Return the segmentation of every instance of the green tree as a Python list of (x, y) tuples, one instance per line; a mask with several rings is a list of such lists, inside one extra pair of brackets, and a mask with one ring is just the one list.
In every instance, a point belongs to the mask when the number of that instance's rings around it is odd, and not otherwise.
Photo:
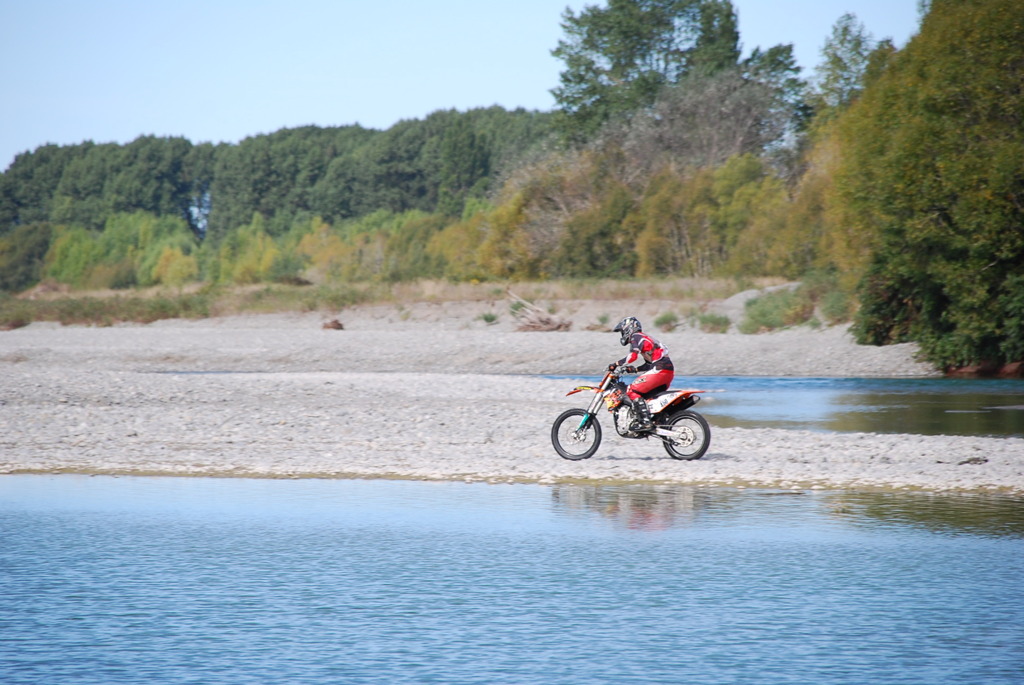
[(437, 208), (440, 212), (449, 216), (461, 216), (466, 197), (481, 196), (491, 171), (491, 153), (486, 138), (477, 134), (468, 118), (460, 116), (455, 124), (446, 131), (442, 137), (440, 153), (440, 173)]
[(251, 222), (254, 212), (269, 220), (264, 229), (273, 234), (286, 232), (300, 214), (310, 215), (317, 214), (333, 219), (337, 215), (324, 206), (335, 197), (325, 191), (323, 185), (330, 173), (331, 165), (339, 159), (351, 160), (353, 154), (378, 134), (358, 126), (327, 128), (309, 126), (293, 129), (282, 129), (274, 133), (247, 138), (236, 145), (222, 147), (216, 150), (212, 181), (209, 186), (208, 232), (213, 241), (219, 241), (230, 231)]
[(591, 138), (605, 122), (652, 103), (664, 84), (677, 82), (687, 71), (689, 55), (700, 36), (701, 0), (609, 0), (607, 7), (590, 5), (577, 14), (567, 7), (561, 25), (566, 35), (551, 54), (565, 63), (565, 68), (560, 75), (560, 86), (551, 91), (562, 114), (558, 125), (566, 139), (578, 142)]
[(183, 138), (158, 138), (154, 136), (143, 136), (118, 149), (115, 162), (104, 185), (103, 194), (109, 212), (145, 211), (158, 216), (176, 216), (188, 221), (191, 196), (189, 179), (185, 173), (185, 164), (192, 147), (190, 142)]
[(564, 141), (578, 144), (593, 141), (599, 131), (605, 131), (611, 122), (631, 127), (637, 115), (646, 115), (661, 101), (687, 99), (683, 92), (723, 73), (738, 73), (745, 84), (758, 84), (773, 93), (777, 110), (788, 119), (802, 113), (804, 84), (797, 76), (800, 70), (792, 54), (792, 46), (782, 45), (763, 51), (757, 47), (748, 59), (741, 61), (736, 12), (729, 0), (610, 0), (607, 7), (588, 6), (577, 16), (571, 9), (564, 12), (562, 25), (566, 36), (551, 53), (565, 63), (560, 86), (552, 91), (559, 109), (554, 122)]
[(831, 35), (826, 41), (822, 50), (822, 61), (816, 69), (818, 90), (826, 107), (839, 108), (849, 105), (861, 92), (870, 54), (876, 46), (872, 36), (853, 13), (845, 13), (833, 26)]
[(115, 144), (92, 145), (83, 156), (71, 159), (64, 168), (59, 182), (54, 192), (50, 213), (51, 222), (68, 225), (78, 225), (97, 230), (101, 229), (110, 211), (110, 205), (105, 194), (105, 188), (108, 180), (119, 167), (119, 146)]
[(982, 361), (1013, 361), (1021, 351), (1020, 309), (1024, 251), (1024, 46), (1024, 8), (1015, 0), (934, 0), (920, 31), (861, 96), (840, 122), (843, 159), (837, 180), (849, 216), (874, 243), (874, 255), (863, 281), (858, 326), (860, 341), (879, 344), (910, 339), (919, 340), (930, 360), (943, 367)]
[(388, 238), (385, 248), (388, 256), (387, 263), (381, 276), (388, 281), (402, 281), (420, 278), (437, 278), (443, 275), (444, 264), (428, 247), (430, 240), (445, 227), (446, 217), (438, 214), (425, 214), (421, 212), (409, 212), (401, 217), (401, 221)]
[(713, 74), (719, 71), (735, 67), (740, 59), (739, 36), (736, 13), (732, 3), (727, 0), (707, 0), (700, 5), (698, 19), (699, 29), (693, 48), (688, 58), (688, 71), (707, 74)]
[(154, 267), (166, 247), (170, 247), (188, 257), (196, 248), (196, 239), (184, 220), (174, 216), (158, 216), (142, 211), (130, 213), (111, 214), (100, 232), (80, 227), (58, 227), (46, 255), (43, 276), (76, 287), (107, 288), (125, 288), (137, 285), (147, 286), (154, 283)]
[(55, 193), (67, 166), (74, 160), (85, 156), (95, 145), (90, 142), (70, 146), (44, 145), (31, 152), (20, 153), (11, 165), (0, 177), (0, 235), (13, 230), (19, 225), (51, 221)]
[(35, 285), (41, 279), (45, 255), (49, 249), (52, 229), (49, 224), (25, 224), (18, 226), (11, 232), (0, 236), (0, 291), (19, 291)]
[(868, 85), (881, 75), (889, 58), (897, 51), (889, 38), (877, 42), (853, 13), (846, 13), (837, 20), (821, 52), (822, 60), (815, 68), (815, 90), (811, 99), (818, 124), (828, 122), (852, 104)]
[(215, 247), (207, 248), (215, 251), (215, 266), (209, 270), (216, 274), (216, 281), (222, 283), (249, 284), (267, 281), (273, 269), (274, 261), (281, 254), (273, 239), (266, 231), (266, 222), (259, 213), (255, 213), (250, 223), (231, 231)]
[(45, 257), (44, 276), (65, 284), (76, 287), (85, 287), (94, 268), (103, 258), (95, 232), (79, 227), (59, 227), (55, 232), (54, 238)]
[(771, 115), (765, 118), (782, 124), (787, 131), (800, 131), (805, 127), (811, 113), (806, 100), (807, 83), (800, 77), (801, 67), (797, 66), (792, 44), (775, 45), (765, 51), (755, 47), (752, 53), (740, 66), (746, 81), (758, 85), (770, 93), (770, 109)]
[(77, 225), (100, 230), (110, 215), (142, 211), (161, 216), (176, 216), (192, 223), (196, 195), (201, 196), (210, 179), (209, 166), (200, 165), (192, 145), (186, 139), (143, 136), (126, 145), (85, 143), (68, 147), (44, 146), (31, 153), (19, 155), (15, 162), (0, 178), (0, 233), (20, 224), (42, 221)]

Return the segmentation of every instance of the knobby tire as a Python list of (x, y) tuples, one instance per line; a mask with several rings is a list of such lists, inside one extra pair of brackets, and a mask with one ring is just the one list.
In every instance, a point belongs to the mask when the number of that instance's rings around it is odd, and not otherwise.
[(665, 422), (659, 422), (659, 428), (663, 428), (681, 433), (678, 438), (662, 437), (665, 450), (673, 458), (679, 460), (696, 460), (701, 458), (710, 446), (711, 436), (709, 425), (704, 417), (696, 412), (684, 410), (670, 415)]
[(553, 447), (560, 456), (569, 460), (580, 460), (589, 458), (594, 455), (600, 446), (602, 435), (601, 427), (595, 416), (589, 416), (584, 426), (584, 418), (588, 416), (586, 411), (578, 408), (565, 411), (557, 417), (552, 427), (551, 436)]

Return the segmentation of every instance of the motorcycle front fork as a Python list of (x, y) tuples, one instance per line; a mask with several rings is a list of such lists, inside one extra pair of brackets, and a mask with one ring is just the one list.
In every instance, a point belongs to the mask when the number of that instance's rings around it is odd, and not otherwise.
[(603, 392), (598, 392), (588, 407), (577, 429), (579, 431), (586, 429), (591, 421), (595, 420), (596, 415), (604, 400)]

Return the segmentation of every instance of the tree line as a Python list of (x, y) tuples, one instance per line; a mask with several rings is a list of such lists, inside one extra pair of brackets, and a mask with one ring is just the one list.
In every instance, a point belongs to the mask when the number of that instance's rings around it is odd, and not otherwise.
[[(256, 224), (261, 234), (254, 242), (285, 241), (300, 227), (327, 223), (337, 226), (377, 213), (434, 213), (451, 219), (487, 196), (502, 171), (549, 136), (552, 114), (492, 107), (466, 111), (440, 110), (421, 120), (404, 120), (383, 131), (357, 126), (295, 128), (247, 138), (236, 144), (194, 144), (183, 138), (143, 136), (127, 144), (46, 145), (18, 156), (0, 178), (0, 289), (21, 290), (47, 278), (77, 287), (120, 288), (161, 283), (201, 279), (216, 281), (231, 273), (247, 274), (244, 278), (299, 278), (303, 267), (297, 254), (275, 249), (279, 261), (256, 272), (249, 268), (226, 268), (224, 262)], [(159, 260), (178, 263), (174, 270), (153, 271)]]
[(28, 223), (72, 225), (100, 231), (109, 216), (140, 211), (182, 219), (197, 238), (220, 238), (258, 213), (285, 226), (294, 216), (305, 213), (336, 222), (384, 209), (395, 212), (417, 209), (459, 216), (465, 199), (485, 197), (493, 175), (521, 153), (543, 139), (549, 128), (550, 114), (492, 107), (465, 112), (437, 111), (422, 120), (401, 121), (383, 132), (358, 126), (294, 128), (247, 138), (237, 144), (194, 144), (183, 138), (143, 136), (125, 145), (84, 143), (70, 146), (46, 145), (18, 156), (0, 178), (0, 236)]
[(938, 366), (1024, 360), (1024, 101), (1024, 11), (1015, 0), (932, 0), (918, 32), (902, 50), (871, 36), (852, 14), (837, 20), (812, 79), (803, 78), (788, 45), (758, 48), (742, 59), (735, 10), (727, 0), (613, 0), (563, 15), (564, 37), (552, 53), (564, 62), (553, 113), (502, 110), (441, 111), (379, 131), (355, 127), (286, 129), (230, 145), (194, 145), (183, 139), (143, 137), (126, 145), (45, 146), (20, 156), (0, 178), (0, 287), (15, 291), (47, 278), (83, 287), (122, 287), (151, 284), (398, 280), (430, 277), (460, 280), (684, 276), (775, 276), (824, 279), (847, 295), (861, 341), (881, 344), (915, 339)]

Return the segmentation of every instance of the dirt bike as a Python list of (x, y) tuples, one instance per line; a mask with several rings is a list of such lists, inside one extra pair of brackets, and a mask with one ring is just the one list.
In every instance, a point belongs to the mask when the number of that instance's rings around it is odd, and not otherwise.
[(612, 415), (614, 426), (620, 436), (631, 439), (656, 437), (661, 439), (666, 452), (676, 460), (698, 460), (704, 455), (710, 444), (710, 428), (705, 418), (698, 413), (689, 409), (699, 401), (702, 390), (665, 390), (639, 400), (647, 402), (654, 425), (646, 429), (640, 427), (630, 402), (626, 401), (626, 384), (620, 380), (620, 369), (608, 371), (598, 386), (576, 386), (567, 396), (584, 391), (591, 391), (596, 394), (586, 409), (576, 408), (565, 411), (556, 418), (551, 431), (552, 445), (561, 457), (571, 460), (587, 459), (595, 454), (601, 443), (602, 429), (596, 415), (602, 403)]

